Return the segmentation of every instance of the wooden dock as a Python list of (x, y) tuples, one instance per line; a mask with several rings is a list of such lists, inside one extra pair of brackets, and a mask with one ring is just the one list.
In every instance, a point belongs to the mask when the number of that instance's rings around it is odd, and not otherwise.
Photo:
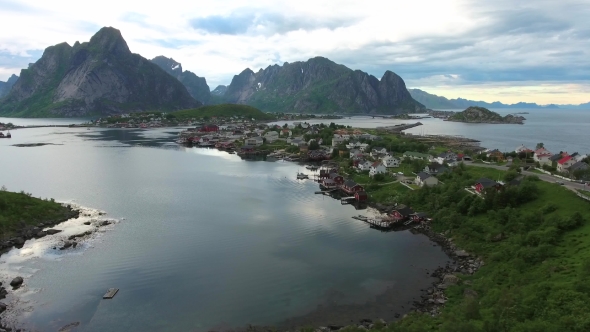
[(316, 191), (315, 194), (328, 194), (334, 192), (338, 190), (338, 188), (335, 189), (325, 190), (320, 191)]
[(118, 293), (119, 289), (117, 288), (109, 288), (105, 295), (104, 294), (103, 299), (111, 299)]

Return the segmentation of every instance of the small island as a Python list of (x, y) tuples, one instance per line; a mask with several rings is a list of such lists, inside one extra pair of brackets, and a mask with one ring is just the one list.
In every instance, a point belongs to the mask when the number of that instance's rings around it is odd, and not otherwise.
[(521, 116), (517, 116), (510, 114), (503, 117), (499, 114), (495, 112), (489, 110), (483, 107), (472, 106), (461, 112), (455, 113), (449, 116), (446, 120), (447, 121), (473, 123), (504, 124), (523, 124), (525, 118)]

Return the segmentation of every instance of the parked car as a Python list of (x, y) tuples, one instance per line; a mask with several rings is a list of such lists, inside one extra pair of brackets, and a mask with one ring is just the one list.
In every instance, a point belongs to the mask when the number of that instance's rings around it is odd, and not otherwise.
[(564, 182), (558, 181), (555, 182), (560, 185), (564, 185)]
[(398, 175), (404, 175), (404, 173), (402, 172), (397, 172)]

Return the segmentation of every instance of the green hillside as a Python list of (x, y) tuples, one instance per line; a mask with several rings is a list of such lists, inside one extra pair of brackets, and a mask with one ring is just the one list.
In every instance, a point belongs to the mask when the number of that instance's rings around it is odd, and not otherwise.
[(264, 120), (271, 120), (276, 118), (274, 116), (267, 114), (252, 106), (236, 104), (222, 104), (218, 105), (212, 105), (204, 106), (199, 108), (183, 110), (170, 113), (179, 120), (198, 118), (225, 117), (243, 117), (247, 119)]
[(32, 197), (24, 192), (18, 193), (10, 192), (3, 190), (0, 190), (0, 238), (4, 238), (9, 236), (14, 232), (22, 228), (23, 223), (27, 225), (36, 225), (41, 222), (45, 222), (51, 220), (58, 220), (70, 216), (70, 210), (62, 205), (51, 200), (44, 200)]

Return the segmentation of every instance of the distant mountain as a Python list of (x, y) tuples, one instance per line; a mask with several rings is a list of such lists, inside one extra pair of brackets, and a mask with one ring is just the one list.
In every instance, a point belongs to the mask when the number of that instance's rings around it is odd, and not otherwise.
[(581, 104), (577, 105), (569, 104), (561, 105), (557, 105), (560, 107), (558, 108), (571, 109), (581, 109), (590, 110), (590, 102)]
[(197, 76), (197, 75), (190, 71), (183, 71), (182, 65), (173, 59), (162, 56), (158, 56), (151, 60), (151, 61), (159, 66), (165, 71), (180, 81), (184, 85), (191, 96), (204, 104), (208, 103), (211, 96), (210, 90), (205, 78)]
[(451, 101), (444, 97), (428, 93), (419, 89), (408, 89), (409, 92), (414, 99), (424, 105), (428, 108), (433, 109), (453, 109), (460, 108), (455, 104), (451, 102)]
[(174, 110), (200, 106), (201, 103), (192, 98), (182, 83), (148, 60), (136, 54), (131, 53), (119, 30), (108, 27), (101, 29), (87, 42), (81, 44), (77, 41), (73, 46), (63, 43), (49, 47), (44, 52), (41, 58), (27, 69), (23, 69), (19, 78), (10, 91), (0, 102), (0, 114), (4, 115), (30, 117), (51, 116), (79, 116), (116, 114), (135, 111)]
[(410, 89), (408, 90), (414, 99), (423, 104), (428, 108), (433, 109), (457, 109), (466, 108), (472, 106), (476, 106), (488, 108), (511, 108), (515, 109), (520, 108), (526, 108), (530, 109), (541, 108), (545, 109), (548, 108), (560, 108), (563, 106), (554, 104), (546, 105), (539, 105), (535, 103), (527, 103), (521, 102), (514, 104), (504, 104), (500, 102), (494, 102), (490, 103), (482, 101), (474, 101), (461, 98), (453, 99), (448, 99), (444, 97), (431, 94), (419, 89)]
[(407, 90), (404, 82), (398, 75), (388, 70), (380, 80), (373, 76), (359, 70), (354, 71), (342, 65), (337, 64), (323, 57), (316, 57), (303, 62), (286, 63), (282, 66), (276, 65), (270, 66), (255, 73), (248, 68), (238, 75), (234, 76), (223, 97), (226, 102), (251, 105), (264, 111), (281, 112), (314, 113), (353, 113), (396, 114), (412, 112), (424, 110), (424, 106), (413, 99)]
[(0, 81), (0, 98), (1, 98), (8, 94), (10, 91), (12, 87), (16, 82), (18, 80), (18, 76), (12, 74), (6, 82)]
[(223, 85), (218, 85), (212, 92), (211, 90), (211, 94), (219, 96), (224, 96), (227, 90), (227, 86)]

